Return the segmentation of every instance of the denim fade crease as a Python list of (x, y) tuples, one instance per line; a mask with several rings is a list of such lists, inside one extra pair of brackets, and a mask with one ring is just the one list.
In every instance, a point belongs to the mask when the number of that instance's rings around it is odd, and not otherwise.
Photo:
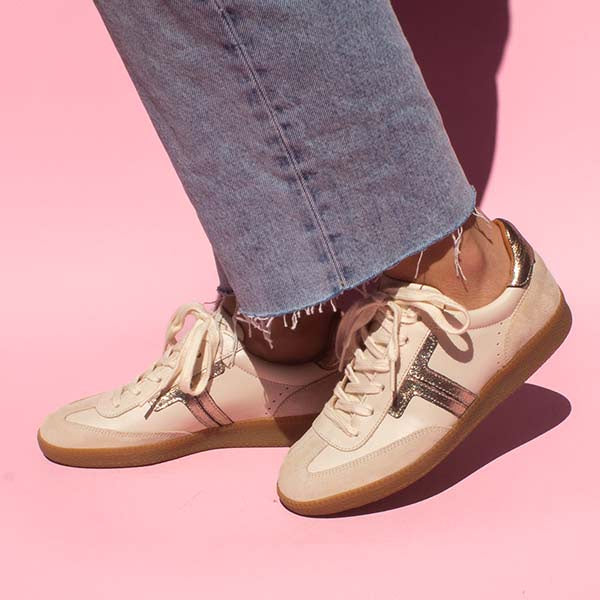
[(440, 116), (388, 0), (348, 0), (343, 3), (320, 0), (138, 0), (94, 0), (97, 7), (206, 232), (214, 250), (222, 294), (235, 292), (240, 313), (254, 320), (314, 310), (343, 292), (365, 283), (410, 255), (416, 254), (460, 228), (475, 209), (475, 190), (469, 185), (448, 138)]

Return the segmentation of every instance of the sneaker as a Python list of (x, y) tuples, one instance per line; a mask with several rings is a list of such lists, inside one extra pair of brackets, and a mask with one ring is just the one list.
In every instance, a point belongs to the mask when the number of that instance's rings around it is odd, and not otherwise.
[(286, 507), (301, 514), (318, 515), (340, 512), (376, 501), (406, 487), (425, 475), (449, 454), (500, 402), (508, 397), (543, 364), (565, 339), (571, 324), (570, 311), (558, 286), (541, 259), (510, 223), (498, 220), (512, 259), (511, 283), (496, 300), (481, 308), (468, 310), (430, 286), (383, 279), (378, 292), (345, 315), (340, 326), (357, 330), (362, 339), (332, 397), (306, 434), (291, 448), (281, 468), (278, 484), (279, 496)]
[[(46, 418), (38, 433), (39, 446), (46, 457), (61, 464), (86, 467), (120, 467), (152, 464), (210, 449), (230, 447), (289, 446), (305, 432), (330, 396), (340, 374), (313, 362), (293, 366), (270, 363), (246, 352), (243, 347), (242, 333), (223, 310), (209, 314), (199, 303), (182, 306), (175, 314), (168, 328), (165, 351), (161, 358), (136, 380), (120, 388), (68, 404)], [(175, 338), (182, 328), (187, 316), (196, 320), (180, 342)]]

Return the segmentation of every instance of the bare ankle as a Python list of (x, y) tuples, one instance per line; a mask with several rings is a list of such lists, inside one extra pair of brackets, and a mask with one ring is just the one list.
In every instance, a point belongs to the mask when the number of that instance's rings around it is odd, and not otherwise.
[[(337, 316), (330, 307), (323, 308), (323, 312), (316, 312), (312, 314), (302, 314), (293, 329), (289, 318), (277, 317), (273, 319), (269, 325), (269, 341), (265, 335), (255, 327), (245, 321), (239, 321), (238, 325), (244, 332), (244, 347), (250, 353), (267, 361), (285, 364), (297, 364), (319, 359), (325, 355), (331, 346), (337, 320)], [(233, 315), (236, 309), (236, 301), (234, 296), (227, 296), (223, 302), (223, 308), (228, 314)]]
[(489, 303), (499, 295), (508, 283), (510, 267), (510, 259), (505, 246), (500, 228), (495, 223), (472, 217), (463, 226), (461, 238), (450, 236), (427, 249), (422, 255), (413, 256), (390, 269), (386, 274), (393, 278), (431, 285), (468, 308), (476, 308)]

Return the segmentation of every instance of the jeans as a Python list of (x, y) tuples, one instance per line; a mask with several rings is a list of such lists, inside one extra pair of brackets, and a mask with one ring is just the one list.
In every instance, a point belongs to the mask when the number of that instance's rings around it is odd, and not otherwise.
[(136, 0), (94, 0), (213, 247), (223, 292), (235, 291), (241, 313), (250, 317), (265, 318), (313, 307), (371, 279), (408, 256), (418, 252), (450, 234), (466, 220), (474, 208), (475, 197), (452, 148), (438, 112), (388, 0)]

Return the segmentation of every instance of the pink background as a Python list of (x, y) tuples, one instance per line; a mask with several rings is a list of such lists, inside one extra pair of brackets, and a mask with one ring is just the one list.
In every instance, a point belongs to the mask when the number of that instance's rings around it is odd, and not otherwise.
[[(546, 258), (564, 289), (576, 317), (572, 334), (558, 354), (435, 472), (405, 492), (347, 517), (308, 520), (287, 512), (276, 499), (275, 480), (285, 449), (218, 450), (149, 468), (105, 471), (69, 469), (47, 462), (36, 449), (35, 432), (44, 414), (62, 403), (130, 380), (157, 357), (168, 317), (177, 304), (191, 299), (212, 300), (215, 277), (209, 246), (91, 2), (55, 1), (38, 3), (12, 2), (3, 7), (0, 29), (0, 136), (2, 385), (0, 489), (0, 543), (3, 596), (9, 598), (165, 598), (213, 593), (218, 597), (303, 597), (390, 598), (536, 599), (600, 597), (597, 574), (599, 524), (597, 348), (598, 341), (597, 190), (600, 89), (598, 78), (598, 3), (593, 0), (510, 2), (510, 31), (497, 72), (508, 21), (504, 0), (397, 2), (404, 21), (470, 176), (486, 189), (482, 205), (488, 214), (513, 219)], [(498, 128), (495, 142), (495, 78), (498, 85)]]

